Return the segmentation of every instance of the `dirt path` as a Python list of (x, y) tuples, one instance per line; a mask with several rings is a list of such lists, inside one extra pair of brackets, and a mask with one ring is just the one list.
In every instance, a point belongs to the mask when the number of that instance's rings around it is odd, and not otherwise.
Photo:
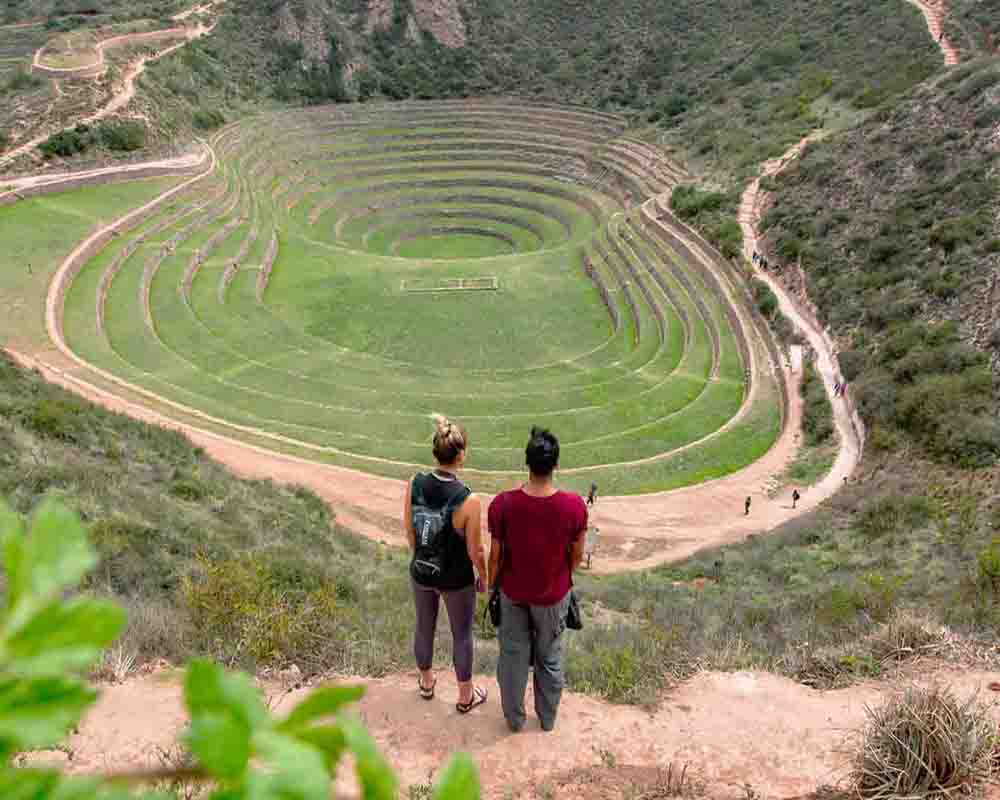
[(125, 165), (118, 165), (75, 172), (47, 174), (41, 174), (27, 177), (9, 178), (0, 177), (0, 202), (7, 193), (15, 193), (28, 189), (50, 186), (56, 187), (69, 181), (78, 181), (112, 174), (116, 175), (147, 171), (151, 169), (178, 170), (193, 169), (206, 163), (212, 157), (210, 148), (203, 146), (197, 151), (167, 159), (160, 159)]
[[(842, 379), (835, 356), (837, 348), (828, 332), (819, 324), (813, 311), (802, 306), (777, 279), (758, 265), (754, 265), (755, 275), (769, 286), (778, 299), (780, 311), (807, 340), (813, 352), (813, 362), (822, 379), (831, 404), (839, 442), (839, 449), (832, 470), (822, 481), (809, 491), (829, 496), (838, 490), (846, 477), (853, 473), (860, 460), (864, 442), (864, 425), (848, 397), (835, 397), (835, 383)], [(781, 156), (764, 163), (759, 177), (752, 181), (742, 195), (738, 217), (743, 234), (744, 254), (750, 262), (754, 251), (762, 252), (757, 229), (760, 217), (763, 194), (760, 187), (762, 178), (776, 175), (798, 158), (809, 143), (819, 138), (820, 133), (814, 132), (793, 146)]]
[[(441, 671), (436, 699), (428, 704), (417, 697), (415, 675), (399, 674), (380, 679), (359, 679), (369, 688), (358, 709), (387, 758), (400, 774), (404, 797), (408, 786), (425, 783), (456, 750), (468, 751), (480, 768), (485, 798), (561, 798), (581, 800), (591, 797), (585, 784), (567, 793), (551, 793), (574, 772), (596, 766), (613, 771), (623, 764), (649, 767), (688, 764), (690, 772), (706, 784), (706, 797), (743, 797), (746, 783), (769, 798), (801, 796), (842, 779), (849, 762), (848, 734), (863, 723), (865, 706), (879, 701), (899, 685), (868, 684), (822, 693), (769, 673), (702, 673), (667, 693), (656, 711), (611, 705), (586, 696), (565, 693), (554, 733), (541, 733), (532, 717), (529, 687), (529, 722), (524, 732), (514, 736), (507, 731), (499, 706), (496, 681), (483, 675), (476, 681), (491, 692), (487, 705), (467, 717), (458, 717), (453, 705), (457, 690), (452, 676)], [(101, 698), (68, 743), (68, 755), (56, 753), (45, 757), (65, 762), (69, 770), (79, 773), (160, 765), (157, 752), (170, 746), (185, 723), (180, 686), (164, 674), (136, 678), (104, 689)], [(951, 686), (962, 698), (978, 690), (988, 700), (988, 685), (998, 675), (980, 671), (962, 671), (939, 668), (923, 670), (920, 682), (938, 681)], [(302, 691), (283, 694), (273, 685), (267, 693), (280, 698), (278, 712), (300, 699)], [(344, 775), (344, 789), (353, 783)]]
[(951, 66), (959, 63), (959, 57), (957, 51), (951, 42), (943, 33), (943, 23), (947, 13), (946, 0), (906, 0), (911, 4), (917, 7), (923, 14), (929, 33), (940, 49), (946, 66)]

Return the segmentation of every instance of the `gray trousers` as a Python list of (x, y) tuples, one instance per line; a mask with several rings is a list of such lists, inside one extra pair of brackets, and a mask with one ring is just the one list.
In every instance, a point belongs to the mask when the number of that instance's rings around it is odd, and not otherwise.
[(526, 720), (524, 701), (529, 669), (534, 666), (533, 680), (535, 712), (544, 730), (551, 730), (554, 726), (564, 684), (562, 665), (562, 641), (569, 598), (569, 593), (557, 604), (550, 606), (517, 605), (501, 592), (501, 624), (499, 632), (500, 652), (497, 671), (503, 711), (509, 727), (515, 732), (522, 729)]

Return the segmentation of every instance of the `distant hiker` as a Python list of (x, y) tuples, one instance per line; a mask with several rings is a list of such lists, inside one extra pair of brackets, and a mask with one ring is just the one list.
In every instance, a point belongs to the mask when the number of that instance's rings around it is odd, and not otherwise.
[(797, 489), (794, 489), (792, 493), (792, 498), (793, 504), (792, 508), (795, 509), (798, 501), (800, 498), (800, 494)]
[(755, 264), (757, 263), (759, 259), (759, 255), (757, 251), (755, 250), (754, 249), (752, 256), (752, 263)]
[(414, 653), (420, 674), (418, 685), (420, 696), (426, 700), (433, 700), (436, 681), (433, 670), (433, 652), (440, 601), (444, 600), (453, 637), (453, 660), (459, 691), (456, 709), (461, 713), (467, 713), (487, 700), (487, 690), (473, 686), (473, 624), (477, 603), (477, 591), (484, 591), (488, 577), (485, 550), (481, 533), (481, 501), (457, 476), (465, 461), (469, 439), (463, 427), (437, 415), (432, 447), (437, 466), (432, 472), (416, 474), (409, 483), (404, 503), (403, 520), (408, 542), (413, 555), (410, 568), (416, 613)]
[(597, 494), (597, 484), (592, 482), (587, 498), (586, 502), (588, 507), (593, 507), (595, 503)]
[(748, 516), (750, 512), (751, 504), (751, 498), (752, 497), (748, 496), (745, 501), (745, 515)]
[(572, 574), (583, 562), (588, 524), (588, 508), (580, 495), (556, 489), (552, 478), (559, 461), (559, 441), (551, 432), (533, 427), (525, 452), (530, 477), (520, 488), (501, 493), (490, 503), (488, 520), (491, 537), (490, 574), (499, 585), (500, 621), (498, 634), (500, 649), (497, 672), (504, 716), (510, 731), (521, 732), (527, 719), (524, 704), (529, 670), (533, 667), (534, 709), (543, 731), (553, 730), (564, 684), (562, 665), (562, 641), (572, 596)]
[(840, 387), (841, 385), (838, 379), (836, 382), (835, 380), (835, 389), (834, 396), (838, 398), (840, 391)]

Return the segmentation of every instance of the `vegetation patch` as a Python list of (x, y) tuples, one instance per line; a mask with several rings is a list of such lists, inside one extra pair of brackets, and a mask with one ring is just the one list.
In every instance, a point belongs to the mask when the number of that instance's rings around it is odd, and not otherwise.
[(142, 123), (130, 121), (102, 122), (95, 125), (79, 124), (74, 127), (52, 135), (38, 147), (46, 159), (57, 157), (67, 158), (81, 154), (93, 148), (100, 148), (115, 152), (131, 152), (142, 148), (146, 140), (146, 128)]

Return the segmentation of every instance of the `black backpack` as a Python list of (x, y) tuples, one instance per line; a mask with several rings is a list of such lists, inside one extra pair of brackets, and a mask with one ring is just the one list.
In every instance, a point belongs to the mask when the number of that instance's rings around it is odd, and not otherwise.
[(439, 507), (432, 506), (423, 492), (423, 481), (433, 477), (418, 475), (411, 483), (411, 520), (414, 532), (415, 547), (410, 569), (414, 581), (423, 586), (437, 587), (449, 571), (449, 537), (455, 535), (451, 520), (453, 511), (472, 493), (464, 484), (458, 483), (457, 490)]

